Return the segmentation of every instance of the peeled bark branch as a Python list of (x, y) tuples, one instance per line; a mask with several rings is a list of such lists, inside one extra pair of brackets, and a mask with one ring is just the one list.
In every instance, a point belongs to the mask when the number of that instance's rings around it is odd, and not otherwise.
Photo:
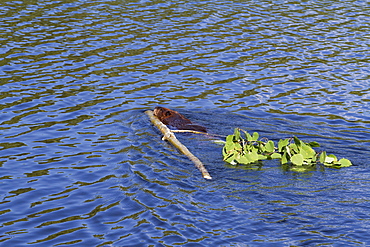
[(203, 178), (208, 179), (212, 179), (212, 178), (200, 160), (189, 151), (186, 146), (185, 146), (179, 141), (178, 140), (173, 132), (157, 118), (151, 110), (144, 111), (149, 117), (152, 123), (162, 132), (164, 136), (163, 136), (162, 140), (166, 140), (173, 144), (177, 149), (188, 157), (202, 173)]

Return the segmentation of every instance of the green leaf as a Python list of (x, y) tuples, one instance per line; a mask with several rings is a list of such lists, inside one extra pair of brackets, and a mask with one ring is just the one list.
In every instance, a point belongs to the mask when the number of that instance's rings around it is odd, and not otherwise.
[(300, 152), (303, 156), (305, 159), (312, 158), (316, 155), (316, 152), (309, 146), (310, 145), (302, 144)]
[(258, 154), (258, 160), (264, 160), (268, 158), (268, 156), (264, 155)]
[(257, 146), (254, 147), (257, 149), (259, 153), (263, 153), (267, 152), (266, 150), (266, 146), (264, 142), (260, 141), (257, 141)]
[(233, 153), (231, 154), (230, 154), (226, 157), (224, 157), (224, 161), (230, 163), (235, 159), (235, 154)]
[(252, 163), (258, 161), (258, 156), (256, 160), (253, 154), (253, 152), (249, 152), (249, 153), (244, 154), (244, 156), (248, 161), (248, 163), (246, 164)]
[(290, 150), (294, 152), (295, 153), (299, 153), (300, 151), (298, 146), (296, 146), (298, 145), (294, 143), (290, 145), (289, 146)]
[(247, 155), (243, 155), (239, 157), (236, 161), (240, 164), (247, 164), (251, 163), (250, 158), (249, 160)]
[(254, 150), (252, 153), (252, 156), (254, 160), (254, 162), (257, 162), (259, 159), (259, 155), (257, 151), (258, 150)]
[(288, 156), (286, 152), (283, 153), (285, 154), (283, 154), (281, 159), (281, 163), (284, 164), (288, 163)]
[(243, 148), (241, 144), (239, 143), (234, 143), (234, 149), (241, 152)]
[(339, 160), (339, 162), (342, 168), (343, 167), (347, 167), (352, 166), (352, 164), (350, 160), (343, 158)]
[(319, 159), (320, 163), (325, 163), (326, 157), (326, 151), (323, 151), (320, 155)]
[(265, 146), (265, 148), (267, 152), (274, 152), (274, 142), (270, 140), (270, 141), (267, 142)]
[(294, 142), (297, 146), (299, 148), (301, 145), (301, 140), (296, 137), (297, 136), (293, 136)]
[(248, 142), (252, 142), (253, 140), (252, 136), (247, 132), (245, 132), (246, 137)]
[(226, 138), (226, 144), (231, 143), (233, 142), (234, 136), (235, 135), (228, 135)]
[(302, 166), (300, 165), (302, 165), (304, 160), (303, 155), (299, 154), (296, 154), (292, 156), (291, 161), (294, 165)]
[(318, 156), (315, 152), (315, 154), (312, 158), (312, 163), (316, 163), (318, 158)]
[(251, 145), (252, 147), (251, 151), (258, 152), (256, 153), (261, 153), (261, 152), (258, 146), (256, 145)]
[(239, 141), (241, 139), (240, 136), (240, 132), (238, 128), (235, 128), (234, 131), (234, 140)]
[(245, 145), (245, 151), (248, 152), (252, 152), (254, 149), (255, 151), (255, 149), (254, 145), (248, 144), (249, 145)]
[(282, 152), (284, 147), (286, 147), (289, 143), (289, 139), (280, 139), (278, 143), (278, 148), (279, 152)]
[(334, 163), (336, 161), (334, 157), (326, 156), (324, 163)]
[(254, 132), (252, 138), (253, 141), (257, 141), (259, 137), (259, 134), (256, 132)]
[(235, 150), (235, 143), (233, 142), (229, 142), (223, 147), (225, 148), (225, 152), (228, 153), (231, 151)]
[(224, 158), (225, 160), (225, 158), (228, 154), (227, 153), (225, 145), (223, 149), (222, 148), (222, 153)]
[(271, 159), (281, 159), (282, 157), (283, 156), (279, 153), (275, 153), (271, 154), (270, 158), (271, 156)]
[[(330, 155), (327, 155), (326, 160), (327, 163), (332, 163), (333, 162), (334, 163), (338, 161), (336, 156), (332, 154), (328, 154)], [(328, 160), (332, 160), (330, 159), (334, 159), (330, 162), (328, 162)]]
[(320, 147), (320, 144), (318, 142), (314, 141), (307, 144), (311, 147)]

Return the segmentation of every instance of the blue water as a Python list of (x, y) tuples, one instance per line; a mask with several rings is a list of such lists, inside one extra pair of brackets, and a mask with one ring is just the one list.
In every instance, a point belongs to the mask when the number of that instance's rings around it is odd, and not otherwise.
[[(370, 246), (370, 177), (369, 173), (370, 135), (370, 91), (369, 6), (367, 1), (201, 1), (44, 1), (1, 1), (0, 6), (0, 183), (0, 246), (322, 246)], [(336, 169), (319, 166), (303, 169), (281, 164), (275, 159), (248, 166), (231, 166), (222, 161), (221, 146), (211, 142), (211, 138), (187, 134), (176, 134), (205, 165), (213, 178), (205, 181), (191, 162), (168, 143), (161, 141), (161, 135), (143, 112), (158, 105), (175, 109), (193, 121), (207, 127), (209, 132), (224, 135), (231, 134), (236, 126), (276, 141), (295, 135), (306, 141), (319, 141), (322, 150), (350, 159), (354, 165), (348, 168)]]

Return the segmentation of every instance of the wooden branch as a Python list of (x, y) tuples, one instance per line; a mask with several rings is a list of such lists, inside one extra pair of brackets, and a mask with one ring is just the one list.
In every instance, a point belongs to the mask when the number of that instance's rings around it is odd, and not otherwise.
[(186, 146), (185, 146), (179, 141), (178, 140), (173, 132), (157, 118), (151, 110), (144, 111), (149, 117), (152, 123), (162, 132), (164, 136), (163, 136), (162, 140), (167, 140), (177, 148), (177, 149), (188, 157), (202, 173), (203, 178), (208, 179), (212, 179), (212, 178), (200, 160), (189, 151)]

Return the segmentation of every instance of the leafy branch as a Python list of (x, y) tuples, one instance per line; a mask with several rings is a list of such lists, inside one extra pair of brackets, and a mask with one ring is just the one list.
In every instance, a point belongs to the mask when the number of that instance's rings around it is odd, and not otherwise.
[[(233, 135), (229, 135), (226, 137), (226, 141), (223, 148), (223, 160), (233, 165), (240, 164), (248, 164), (267, 159), (280, 159), (282, 164), (290, 163), (297, 166), (311, 166), (320, 163), (324, 164), (325, 166), (338, 167), (348, 167), (352, 165), (350, 160), (343, 158), (338, 160), (336, 156), (332, 154), (327, 155), (325, 151), (321, 152), (317, 152), (312, 148), (321, 146), (316, 142), (305, 143), (295, 136), (287, 139), (281, 139), (276, 146), (274, 142), (265, 138), (259, 139), (259, 134), (255, 131), (251, 136), (247, 131), (237, 128), (235, 128)], [(242, 137), (241, 132), (243, 132), (245, 137)]]

